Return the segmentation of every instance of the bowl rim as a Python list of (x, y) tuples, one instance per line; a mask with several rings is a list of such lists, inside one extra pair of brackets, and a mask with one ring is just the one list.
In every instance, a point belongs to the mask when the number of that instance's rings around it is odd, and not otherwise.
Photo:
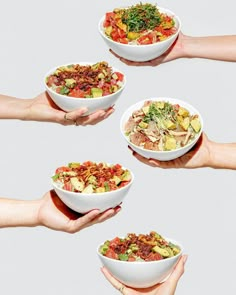
[[(98, 23), (98, 30), (101, 35), (107, 40), (114, 44), (118, 44), (122, 47), (128, 47), (133, 48), (131, 47), (138, 48), (145, 48), (149, 47), (156, 46), (159, 44), (163, 44), (177, 37), (181, 30), (182, 26), (182, 24), (180, 18), (174, 12), (169, 9), (156, 5), (158, 9), (162, 12), (164, 12), (174, 17), (178, 22), (178, 27), (176, 32), (172, 35), (166, 39), (162, 41), (153, 43), (154, 44), (146, 44), (142, 45), (134, 44), (126, 44), (117, 42), (107, 37), (102, 28), (102, 24), (105, 18), (105, 14), (101, 17)], [(127, 8), (131, 6), (126, 6), (128, 7), (119, 7), (122, 8)]]
[(58, 65), (53, 67), (44, 74), (43, 81), (43, 83), (47, 91), (51, 93), (55, 94), (60, 97), (68, 99), (72, 101), (74, 100), (81, 101), (94, 101), (112, 97), (113, 95), (117, 94), (122, 91), (123, 91), (126, 85), (127, 81), (126, 74), (122, 71), (115, 67), (111, 65), (106, 61), (111, 68), (112, 68), (113, 72), (119, 72), (123, 75), (124, 79), (122, 83), (122, 86), (115, 92), (108, 95), (103, 96), (95, 98), (81, 98), (73, 97), (61, 94), (56, 92), (51, 88), (47, 86), (46, 82), (46, 78), (51, 74), (58, 68), (64, 66), (79, 64), (80, 65), (92, 65), (103, 61), (99, 61), (97, 62), (70, 62)]
[[(120, 130), (122, 135), (128, 143), (129, 144), (134, 147), (141, 151), (147, 152), (151, 154), (170, 154), (174, 152), (180, 151), (188, 147), (193, 144), (193, 142), (197, 143), (197, 142), (201, 136), (204, 131), (204, 122), (200, 112), (191, 104), (183, 100), (177, 98), (169, 97), (150, 97), (150, 98), (142, 100), (139, 101), (129, 107), (124, 112), (121, 117), (120, 122)], [(181, 103), (183, 103), (187, 105), (196, 112), (199, 116), (201, 124), (201, 130), (194, 139), (193, 141), (182, 147), (173, 150), (167, 151), (157, 151), (145, 149), (138, 146), (131, 142), (125, 134), (123, 128), (125, 121), (124, 123), (124, 118), (135, 106), (141, 104), (145, 104), (143, 103), (150, 100), (153, 100), (158, 101), (163, 100), (161, 101), (166, 101), (170, 100), (170, 104), (172, 99), (172, 101), (180, 102), (179, 103), (181, 107)]]
[(118, 263), (129, 264), (139, 264), (143, 265), (148, 264), (165, 263), (165, 261), (168, 261), (173, 260), (183, 255), (184, 252), (183, 247), (181, 242), (180, 244), (177, 240), (170, 238), (166, 237), (162, 237), (166, 240), (170, 242), (172, 242), (179, 247), (180, 247), (180, 251), (177, 255), (167, 258), (159, 260), (151, 261), (131, 261), (133, 262), (127, 261), (118, 260), (111, 258), (107, 257), (101, 254), (99, 251), (100, 245), (101, 247), (104, 243), (104, 242), (99, 244), (96, 249), (97, 255), (103, 259), (109, 261), (114, 261)]
[[(52, 178), (52, 176), (56, 173), (52, 174), (51, 175), (51, 184), (55, 190), (56, 189), (59, 190), (59, 191), (67, 193), (78, 198), (79, 196), (83, 197), (85, 196), (87, 197), (92, 196), (94, 199), (94, 196), (106, 196), (114, 193), (119, 191), (125, 190), (133, 184), (134, 180), (135, 177), (133, 172), (130, 169), (123, 166), (122, 167), (123, 169), (127, 169), (130, 173), (131, 174), (131, 178), (130, 182), (126, 185), (118, 189), (109, 191), (108, 192), (104, 192), (92, 193), (91, 194), (85, 193), (73, 192), (63, 189), (60, 187), (56, 185), (56, 183)], [(110, 163), (105, 163), (108, 164)]]

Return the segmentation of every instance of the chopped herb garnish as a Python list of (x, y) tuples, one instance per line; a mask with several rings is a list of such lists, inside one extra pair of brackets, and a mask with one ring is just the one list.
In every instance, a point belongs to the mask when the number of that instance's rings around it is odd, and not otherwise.
[(123, 9), (121, 17), (123, 23), (127, 25), (127, 31), (130, 32), (139, 32), (143, 30), (151, 30), (153, 29), (161, 23), (161, 15), (159, 11), (155, 5), (149, 4), (145, 4), (139, 3), (141, 4), (134, 5), (127, 9)]

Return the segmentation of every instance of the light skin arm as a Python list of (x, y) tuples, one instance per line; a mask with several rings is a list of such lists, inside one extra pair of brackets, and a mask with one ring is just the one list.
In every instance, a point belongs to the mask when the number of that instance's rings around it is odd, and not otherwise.
[(97, 210), (93, 210), (88, 213), (83, 215), (75, 212), (68, 208), (58, 197), (54, 190), (48, 192), (41, 198), (37, 200), (17, 200), (4, 198), (0, 198), (0, 228), (17, 227), (30, 227), (43, 226), (53, 230), (61, 231), (69, 233), (75, 233), (87, 227), (103, 222), (117, 214), (121, 209), (120, 205), (113, 209), (110, 209), (102, 213)]
[(133, 155), (141, 162), (150, 166), (162, 168), (166, 169), (169, 168), (190, 168), (188, 169), (196, 168), (200, 168), (207, 167), (217, 169), (236, 169), (236, 143), (217, 143), (212, 141), (208, 139), (207, 134), (203, 133), (196, 145), (191, 151), (181, 157), (174, 160), (168, 161), (160, 161), (152, 159), (147, 159), (138, 154), (132, 150)]
[(29, 121), (36, 121), (57, 123), (63, 125), (81, 125), (83, 126), (88, 125), (94, 125), (100, 122), (110, 116), (114, 112), (114, 108), (110, 108), (106, 110), (99, 110), (90, 115), (86, 116), (81, 116), (88, 110), (85, 108), (83, 108), (73, 111), (67, 113), (57, 107), (46, 92), (44, 92), (32, 99), (21, 99), (4, 95), (0, 95), (0, 119), (13, 119)]
[(120, 57), (111, 51), (115, 56), (128, 65), (135, 66), (156, 66), (162, 63), (168, 62), (180, 58), (200, 58), (232, 62), (236, 62), (236, 35), (209, 36), (199, 37), (195, 37), (184, 35), (181, 31), (178, 38), (167, 52), (161, 56), (155, 59), (145, 62), (132, 62)]
[(122, 290), (122, 294), (125, 295), (140, 295), (144, 294), (149, 295), (174, 295), (176, 290), (179, 279), (180, 279), (184, 272), (184, 266), (186, 262), (187, 258), (187, 255), (183, 255), (180, 259), (175, 267), (175, 268), (172, 273), (166, 281), (149, 288), (141, 289), (130, 288), (130, 287), (124, 285), (113, 277), (105, 267), (102, 267), (101, 270), (105, 277), (111, 284), (114, 288), (118, 290)]

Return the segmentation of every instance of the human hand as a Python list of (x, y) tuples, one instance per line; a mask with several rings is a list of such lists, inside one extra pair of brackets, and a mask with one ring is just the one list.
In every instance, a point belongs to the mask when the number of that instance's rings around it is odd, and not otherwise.
[(184, 271), (184, 266), (187, 259), (187, 255), (183, 255), (178, 262), (173, 271), (166, 281), (149, 288), (139, 289), (129, 287), (124, 285), (113, 277), (105, 267), (102, 267), (101, 270), (104, 275), (114, 288), (118, 290), (124, 295), (137, 295), (141, 294), (154, 295), (174, 295), (178, 282), (181, 276), (183, 275)]
[(69, 208), (61, 201), (53, 189), (44, 195), (40, 201), (38, 212), (38, 224), (49, 228), (54, 230), (67, 232), (68, 233), (75, 233), (85, 228), (93, 225), (99, 223), (103, 222), (110, 218), (114, 216), (122, 209), (119, 205), (113, 209), (109, 209), (102, 213), (99, 213), (99, 210), (93, 210), (88, 213), (84, 215), (75, 212)]
[(119, 59), (124, 63), (131, 66), (156, 66), (162, 63), (168, 62), (179, 58), (184, 57), (184, 47), (185, 39), (189, 38), (186, 36), (181, 32), (180, 32), (177, 38), (171, 47), (162, 55), (161, 56), (149, 61), (141, 62), (130, 61), (121, 57), (111, 50), (110, 51), (113, 55)]
[(182, 156), (176, 159), (168, 161), (160, 161), (153, 159), (148, 159), (143, 157), (134, 151), (129, 147), (131, 150), (134, 156), (141, 162), (148, 165), (153, 167), (166, 168), (195, 168), (208, 167), (211, 160), (211, 142), (208, 138), (205, 133), (203, 133), (194, 147), (189, 152)]
[(87, 112), (87, 108), (82, 108), (74, 111), (68, 112), (63, 111), (57, 106), (55, 104), (47, 93), (48, 92), (44, 92), (39, 95), (30, 101), (26, 108), (26, 116), (23, 118), (26, 120), (49, 122), (58, 123), (65, 126), (70, 125), (83, 125), (81, 126), (90, 125), (94, 125), (100, 122), (110, 116), (114, 112), (114, 108), (112, 107), (106, 110), (99, 110), (87, 116), (82, 116)]

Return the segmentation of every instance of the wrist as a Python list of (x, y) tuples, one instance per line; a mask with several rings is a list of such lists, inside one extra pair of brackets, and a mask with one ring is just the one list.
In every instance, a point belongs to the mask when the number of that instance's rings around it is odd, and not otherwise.
[(211, 142), (210, 149), (210, 153), (208, 167), (214, 168), (217, 169), (231, 169), (235, 170), (236, 168), (236, 144), (234, 143), (221, 143)]
[(18, 226), (27, 227), (34, 227), (40, 225), (38, 219), (38, 214), (40, 203), (38, 200), (26, 201), (18, 200), (4, 199), (0, 199), (0, 227), (4, 228), (5, 227), (20, 227)]
[(0, 117), (3, 119), (9, 119), (26, 120), (29, 112), (29, 108), (32, 102), (31, 101), (33, 100), (29, 99), (22, 99), (8, 96), (2, 95), (0, 95), (0, 105), (1, 103)]
[(195, 51), (198, 46), (198, 41), (196, 37), (193, 37), (184, 35), (183, 37), (182, 46), (182, 57), (187, 58), (192, 58), (196, 57), (195, 55)]

